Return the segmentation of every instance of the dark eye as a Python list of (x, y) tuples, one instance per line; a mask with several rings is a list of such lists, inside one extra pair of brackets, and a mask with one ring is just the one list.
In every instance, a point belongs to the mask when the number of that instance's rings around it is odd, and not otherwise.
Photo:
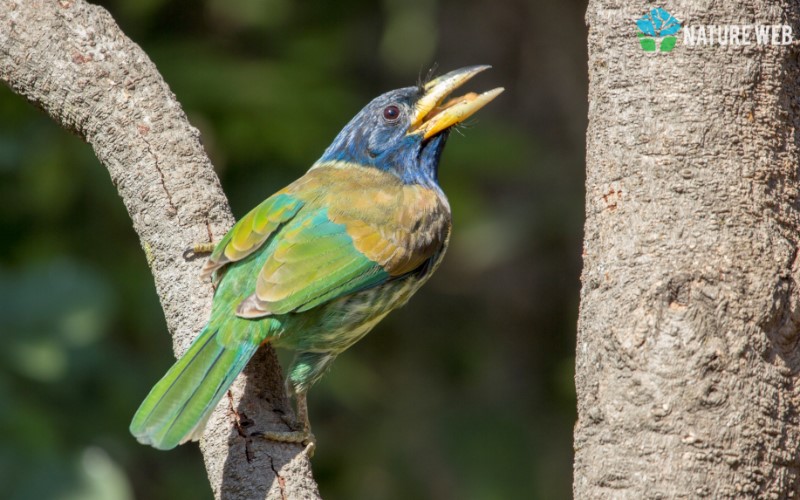
[(390, 122), (394, 122), (399, 118), (400, 114), (400, 110), (398, 106), (394, 105), (390, 105), (383, 109), (383, 116), (386, 121)]

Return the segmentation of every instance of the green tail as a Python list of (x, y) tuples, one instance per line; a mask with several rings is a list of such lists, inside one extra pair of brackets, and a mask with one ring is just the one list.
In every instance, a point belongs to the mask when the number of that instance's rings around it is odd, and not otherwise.
[(227, 335), (221, 334), (219, 329), (207, 326), (195, 340), (183, 357), (179, 359), (153, 388), (142, 403), (133, 418), (129, 429), (139, 442), (164, 450), (171, 449), (185, 441), (198, 440), (212, 411), (235, 379), (259, 347), (260, 342), (237, 342), (226, 348)]

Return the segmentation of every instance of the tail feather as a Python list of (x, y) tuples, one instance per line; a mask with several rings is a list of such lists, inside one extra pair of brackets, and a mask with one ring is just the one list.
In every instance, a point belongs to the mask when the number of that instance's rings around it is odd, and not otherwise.
[(129, 429), (139, 442), (161, 449), (170, 449), (186, 441), (198, 439), (211, 413), (236, 377), (244, 368), (259, 346), (258, 342), (237, 342), (235, 346), (226, 347), (221, 340), (219, 330), (207, 327), (197, 338), (183, 357), (175, 363), (165, 375), (153, 388), (137, 410)]

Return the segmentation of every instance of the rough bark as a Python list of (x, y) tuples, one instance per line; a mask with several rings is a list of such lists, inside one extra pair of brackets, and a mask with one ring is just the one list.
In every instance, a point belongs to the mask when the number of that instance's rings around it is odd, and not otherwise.
[[(590, 76), (584, 262), (576, 367), (579, 413), (575, 434), (574, 494), (576, 498), (795, 498), (800, 487), (800, 389), (798, 385), (800, 309), (798, 305), (800, 205), (798, 198), (799, 91), (798, 46), (686, 47), (680, 42), (671, 53), (645, 53), (638, 45), (634, 21), (654, 7), (650, 2), (590, 1), (587, 14)], [(674, 1), (663, 6), (685, 24), (788, 24), (800, 35), (800, 5), (791, 1), (740, 0), (731, 2)]]
[[(188, 261), (181, 256), (190, 243), (219, 239), (234, 221), (214, 170), (201, 144), (198, 131), (190, 125), (177, 100), (145, 53), (122, 33), (106, 10), (79, 0), (0, 0), (0, 79), (64, 126), (87, 141), (108, 171), (123, 200), (147, 257), (177, 354), (184, 352), (207, 318), (213, 289), (197, 277), (203, 259)], [(274, 411), (287, 409), (279, 366), (271, 349), (262, 349), (212, 417), (200, 445), (215, 498), (319, 498), (309, 463), (300, 446), (278, 444), (245, 436), (255, 431), (286, 429)]]

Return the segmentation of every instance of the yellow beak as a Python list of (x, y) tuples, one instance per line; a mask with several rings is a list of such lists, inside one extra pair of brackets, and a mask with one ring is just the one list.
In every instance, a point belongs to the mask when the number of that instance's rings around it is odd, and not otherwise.
[(442, 104), (446, 97), (478, 73), (491, 67), (487, 65), (462, 68), (445, 74), (427, 83), (424, 88), (425, 94), (416, 102), (408, 134), (423, 134), (423, 139), (427, 139), (446, 129), (464, 121), (504, 91), (502, 87), (479, 94), (471, 92), (459, 97), (453, 98)]

